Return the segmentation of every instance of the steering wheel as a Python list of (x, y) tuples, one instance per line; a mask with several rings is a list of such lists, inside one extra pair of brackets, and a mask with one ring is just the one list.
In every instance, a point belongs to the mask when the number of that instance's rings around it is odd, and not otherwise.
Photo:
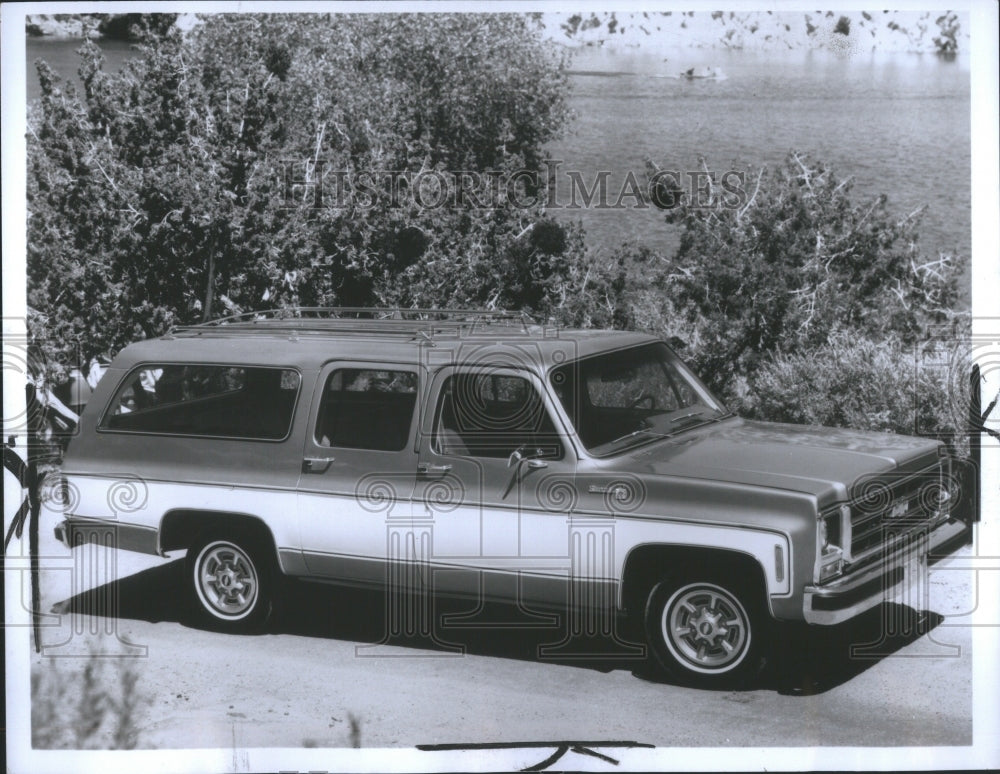
[(648, 408), (653, 410), (656, 406), (656, 401), (653, 395), (646, 393), (642, 393), (632, 401), (629, 407), (631, 409), (639, 408), (641, 404), (645, 402), (648, 403)]

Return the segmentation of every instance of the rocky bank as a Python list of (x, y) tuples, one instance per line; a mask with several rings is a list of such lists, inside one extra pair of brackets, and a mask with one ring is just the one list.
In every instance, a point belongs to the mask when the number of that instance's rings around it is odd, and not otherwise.
[(570, 46), (640, 47), (644, 49), (698, 48), (779, 51), (802, 49), (823, 49), (848, 53), (860, 53), (866, 51), (955, 53), (969, 49), (969, 24), (967, 15), (949, 11), (859, 11), (774, 12), (770, 11), (688, 11), (684, 12), (580, 13), (543, 14), (539, 17), (548, 38)]
[(77, 38), (105, 38), (121, 40), (132, 40), (136, 38), (136, 27), (146, 21), (155, 29), (163, 31), (173, 26), (185, 32), (199, 23), (197, 14), (27, 14), (25, 21), (25, 32), (30, 37)]
[[(945, 11), (817, 11), (811, 12), (733, 11), (540, 13), (536, 17), (550, 39), (571, 46), (641, 47), (645, 49), (698, 48), (761, 50), (825, 49), (858, 54), (863, 51), (955, 53), (969, 49), (969, 25), (967, 14)], [(147, 23), (162, 31), (174, 26), (185, 32), (200, 23), (197, 13), (178, 14), (29, 14), (26, 18), (26, 33), (30, 36), (82, 38), (101, 37), (124, 40), (134, 39), (137, 25)]]

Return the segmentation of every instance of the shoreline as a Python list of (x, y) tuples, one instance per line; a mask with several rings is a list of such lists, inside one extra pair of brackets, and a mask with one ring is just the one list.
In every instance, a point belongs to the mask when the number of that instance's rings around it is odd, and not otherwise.
[[(950, 11), (798, 11), (697, 11), (601, 12), (567, 13), (546, 12), (534, 15), (544, 38), (569, 48), (598, 47), (655, 51), (680, 48), (722, 50), (770, 51), (825, 50), (841, 54), (885, 52), (934, 53), (949, 56), (970, 50), (969, 14)], [(30, 14), (26, 16), (26, 37), (46, 39), (102, 39), (133, 41), (132, 26), (156, 15), (159, 29), (174, 27), (185, 33), (201, 23), (200, 14), (89, 14)]]
[(542, 14), (540, 19), (546, 38), (570, 48), (599, 47), (614, 49), (637, 49), (653, 51), (683, 48), (719, 50), (770, 51), (823, 50), (846, 55), (868, 52), (931, 53), (950, 55), (969, 51), (970, 41), (968, 14), (949, 11), (856, 11), (833, 12), (754, 11), (750, 12), (724, 11), (550, 13)]
[[(25, 34), (28, 39), (65, 40), (114, 40), (124, 42), (135, 42), (137, 38), (130, 34), (130, 27), (148, 14), (107, 14), (88, 13), (84, 14), (28, 14), (25, 18)], [(175, 14), (157, 14), (163, 18), (163, 29), (174, 27), (185, 33), (202, 22), (195, 13)]]

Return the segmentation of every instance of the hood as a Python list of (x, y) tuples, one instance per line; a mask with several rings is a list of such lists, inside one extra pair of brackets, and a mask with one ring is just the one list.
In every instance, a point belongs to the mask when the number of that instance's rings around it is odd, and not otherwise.
[(669, 476), (710, 480), (788, 490), (813, 495), (824, 500), (846, 500), (853, 484), (863, 477), (906, 474), (937, 463), (939, 442), (931, 440), (893, 434), (799, 425), (756, 422), (735, 418), (700, 428), (695, 428), (614, 459), (611, 468)]

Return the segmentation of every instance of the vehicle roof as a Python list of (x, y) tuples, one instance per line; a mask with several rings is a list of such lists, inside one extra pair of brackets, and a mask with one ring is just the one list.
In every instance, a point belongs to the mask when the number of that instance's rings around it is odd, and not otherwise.
[(541, 373), (558, 364), (589, 355), (657, 341), (652, 335), (624, 331), (591, 329), (563, 329), (538, 325), (478, 324), (474, 326), (424, 326), (382, 325), (391, 321), (265, 320), (248, 323), (178, 328), (164, 336), (132, 344), (120, 352), (112, 367), (126, 369), (141, 363), (189, 362), (296, 367), (302, 370), (316, 369), (331, 360), (383, 361), (405, 363), (422, 363), (435, 367), (458, 362), (523, 367)]

